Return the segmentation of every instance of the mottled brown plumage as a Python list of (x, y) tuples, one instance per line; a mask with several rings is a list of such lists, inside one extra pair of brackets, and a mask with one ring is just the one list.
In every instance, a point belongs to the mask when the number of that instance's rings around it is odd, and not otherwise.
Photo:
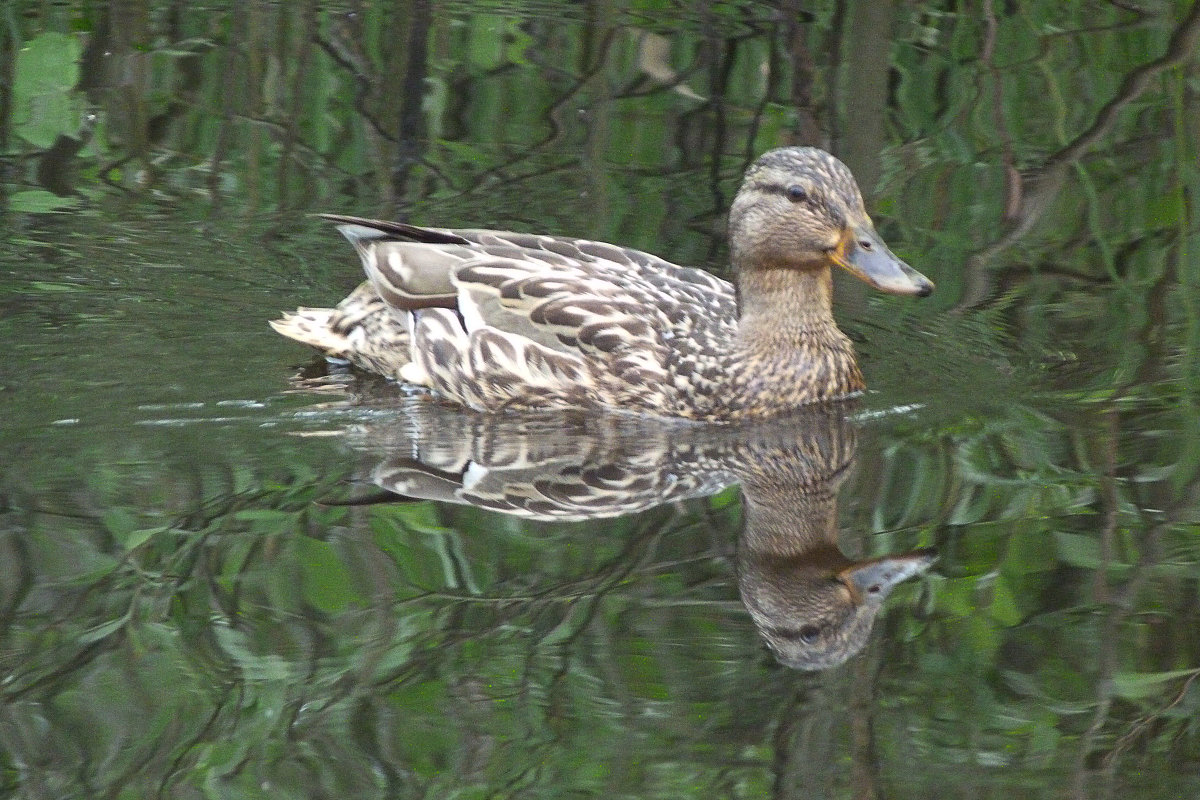
[(854, 429), (837, 413), (824, 414), (817, 408), (790, 417), (784, 435), (770, 434), (736, 447), (736, 474), (742, 487), (743, 524), (738, 553), (738, 579), (741, 596), (761, 636), (781, 663), (796, 669), (821, 670), (837, 666), (859, 652), (867, 642), (876, 617), (889, 593), (900, 583), (927, 570), (937, 557), (931, 548), (856, 560), (845, 556), (838, 544), (837, 492), (854, 459)]
[(278, 331), (370, 371), (431, 388), (445, 398), (476, 410), (606, 407), (710, 421), (757, 418), (856, 392), (863, 386), (851, 344), (835, 325), (831, 309), (831, 266), (839, 265), (885, 292), (926, 295), (933, 284), (892, 255), (874, 231), (853, 178), (842, 162), (816, 148), (783, 148), (765, 153), (748, 170), (730, 211), (730, 245), (737, 286), (640, 251), (587, 240), (492, 231), (434, 229), (330, 215), (360, 254), (369, 281), (334, 309), (302, 309), (272, 324)]
[(854, 458), (854, 431), (838, 404), (812, 406), (765, 422), (726, 426), (691, 426), (626, 415), (586, 414), (565, 425), (560, 415), (516, 413), (498, 415), (466, 413), (416, 397), (407, 400), (398, 419), (356, 428), (355, 446), (368, 453), (374, 483), (402, 496), (465, 504), (535, 520), (572, 521), (626, 515), (669, 502), (708, 495), (737, 482), (742, 486), (743, 523), (737, 551), (738, 586), (743, 601), (760, 635), (781, 662), (791, 667), (812, 670), (837, 666), (863, 648), (886, 597), (898, 583), (927, 569), (933, 561), (932, 551), (922, 550), (855, 560), (845, 556), (837, 544), (837, 491)]

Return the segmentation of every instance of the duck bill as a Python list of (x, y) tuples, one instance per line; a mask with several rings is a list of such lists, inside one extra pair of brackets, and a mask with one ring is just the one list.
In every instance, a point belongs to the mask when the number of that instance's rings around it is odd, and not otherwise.
[(833, 254), (834, 262), (868, 284), (884, 292), (903, 295), (928, 296), (934, 289), (934, 283), (894, 255), (873, 230), (865, 230), (850, 228)]
[(854, 564), (841, 571), (838, 576), (856, 596), (859, 602), (881, 603), (898, 584), (925, 571), (936, 561), (937, 555), (933, 549), (927, 548), (900, 555), (880, 558)]

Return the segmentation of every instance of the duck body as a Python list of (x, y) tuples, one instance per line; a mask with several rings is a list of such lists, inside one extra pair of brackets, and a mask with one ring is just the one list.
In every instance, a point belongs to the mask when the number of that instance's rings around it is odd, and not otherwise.
[(642, 251), (582, 239), (484, 230), (449, 230), (326, 214), (357, 249), (368, 279), (334, 309), (301, 308), (272, 324), (279, 332), (367, 370), (434, 390), (442, 398), (481, 412), (507, 409), (604, 408), (714, 422), (764, 417), (860, 391), (864, 386), (849, 340), (833, 323), (830, 266), (841, 265), (887, 292), (924, 295), (933, 285), (890, 253), (875, 234), (849, 170), (830, 155), (814, 148), (786, 148), (766, 153), (751, 166), (730, 212), (731, 247), (737, 286), (698, 269), (679, 266)]
[(676, 425), (671, 420), (625, 414), (550, 415), (542, 413), (477, 414), (430, 401), (426, 396), (407, 396), (397, 406), (398, 415), (382, 415), (351, 425), (345, 440), (362, 455), (371, 481), (389, 495), (359, 495), (351, 503), (425, 500), (464, 505), (540, 522), (595, 520), (628, 515), (713, 494), (737, 483), (741, 488), (741, 522), (735, 560), (739, 594), (761, 638), (782, 664), (807, 671), (839, 666), (864, 647), (887, 597), (898, 584), (927, 570), (935, 557), (930, 549), (881, 553), (878, 542), (861, 541), (874, 555), (854, 558), (839, 547), (838, 493), (854, 462), (857, 439), (849, 403), (814, 404), (764, 421), (722, 425)]

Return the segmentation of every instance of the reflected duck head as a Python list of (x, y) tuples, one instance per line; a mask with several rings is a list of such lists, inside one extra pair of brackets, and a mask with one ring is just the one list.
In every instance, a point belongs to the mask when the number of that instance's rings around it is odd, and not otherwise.
[(820, 550), (785, 558), (759, 553), (745, 553), (739, 560), (739, 583), (743, 599), (764, 641), (783, 665), (800, 670), (823, 670), (838, 666), (862, 650), (868, 640), (877, 615), (886, 597), (898, 584), (927, 570), (937, 558), (930, 549), (850, 563), (834, 545)]

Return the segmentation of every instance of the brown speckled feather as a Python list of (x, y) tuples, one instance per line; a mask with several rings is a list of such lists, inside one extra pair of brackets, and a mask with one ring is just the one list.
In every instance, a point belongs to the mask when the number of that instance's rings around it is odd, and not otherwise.
[(476, 409), (608, 407), (709, 421), (766, 416), (857, 391), (863, 386), (849, 340), (835, 327), (830, 306), (830, 265), (840, 265), (886, 291), (926, 295), (933, 285), (893, 256), (875, 235), (849, 171), (829, 154), (810, 148), (787, 148), (766, 153), (749, 170), (731, 211), (731, 245), (739, 288), (700, 270), (676, 265), (641, 251), (583, 239), (483, 230), (450, 230), (330, 215), (359, 254), (369, 281), (334, 310), (302, 309), (273, 324), (279, 332), (372, 371), (430, 388), (449, 400)]
[(409, 361), (410, 344), (407, 313), (388, 305), (368, 282), (364, 282), (334, 308), (313, 308), (303, 307), (269, 323), (278, 333), (321, 349), (330, 358), (349, 362), (366, 371), (391, 376)]
[(396, 416), (356, 425), (348, 438), (365, 456), (373, 483), (407, 498), (464, 504), (537, 521), (574, 521), (619, 516), (714, 493), (736, 482), (742, 485), (742, 526), (736, 554), (738, 589), (751, 619), (780, 662), (801, 669), (825, 669), (843, 663), (865, 645), (885, 597), (897, 584), (928, 569), (935, 555), (926, 549), (856, 560), (845, 556), (838, 546), (837, 491), (854, 458), (854, 427), (837, 404), (810, 407), (760, 423), (725, 426), (680, 425), (673, 421), (600, 413), (572, 415), (522, 413), (479, 415), (409, 396)]

